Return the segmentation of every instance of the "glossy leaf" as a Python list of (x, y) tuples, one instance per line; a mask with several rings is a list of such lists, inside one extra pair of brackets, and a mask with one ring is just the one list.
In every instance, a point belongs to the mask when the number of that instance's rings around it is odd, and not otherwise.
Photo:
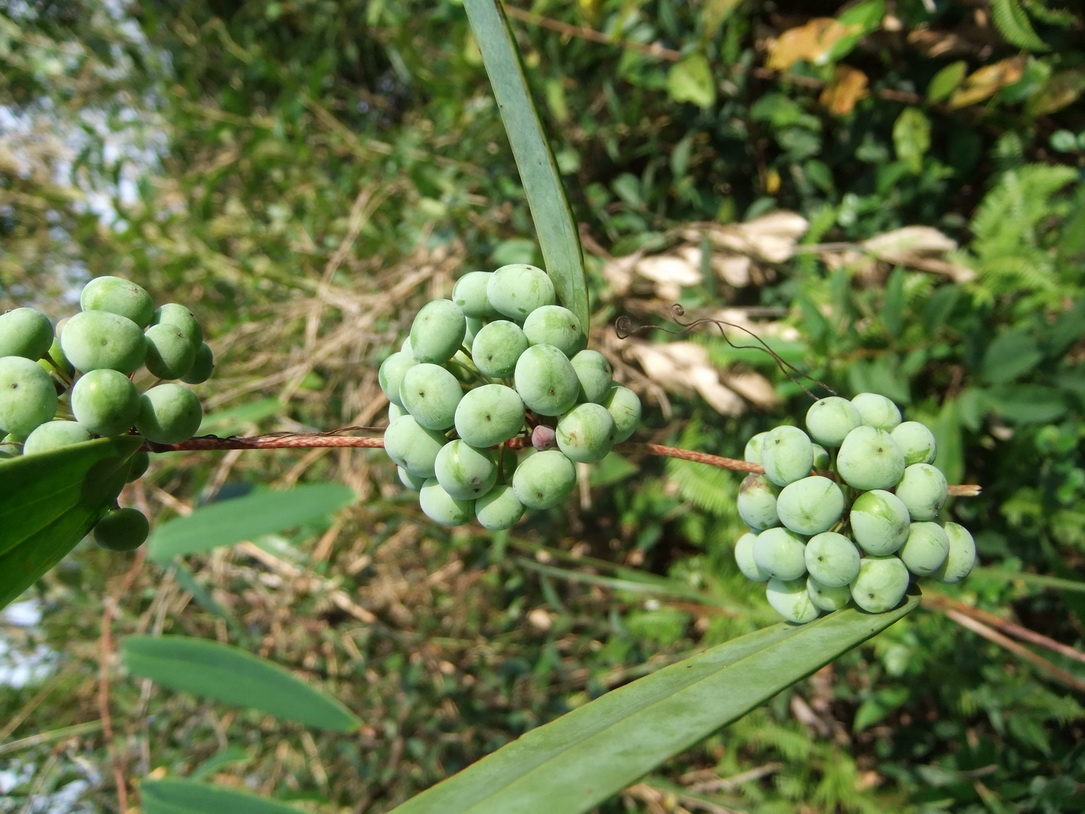
[(555, 811), (571, 814), (589, 811), (671, 757), (678, 755), (711, 733), (745, 715), (787, 687), (893, 624), (918, 605), (918, 596), (910, 596), (901, 608), (884, 614), (869, 614), (850, 609), (833, 613), (804, 626), (774, 625), (718, 646), (619, 688), (547, 725), (539, 727), (395, 809), (396, 814), (420, 814), (424, 812), (487, 814), (548, 814)]
[(155, 636), (133, 635), (124, 639), (121, 646), (123, 661), (130, 672), (152, 680), (166, 687), (191, 693), (198, 696), (264, 712), (279, 718), (304, 724), (311, 727), (345, 733), (352, 732), (360, 726), (360, 720), (337, 700), (298, 678), (282, 667), (239, 648), (204, 639), (181, 636)]
[(576, 314), (586, 331), (589, 324), (587, 286), (578, 231), (570, 210), (561, 178), (551, 149), (534, 106), (517, 47), (499, 0), (465, 0), (464, 4), (504, 123), (534, 222), (545, 266), (555, 285), (560, 302)]
[(178, 556), (205, 551), (294, 527), (332, 514), (357, 498), (352, 490), (341, 484), (313, 484), (298, 486), (290, 490), (261, 492), (212, 504), (198, 509), (188, 516), (169, 521), (153, 531), (149, 541), (149, 558), (155, 562), (164, 563)]
[(276, 801), (264, 799), (248, 793), (214, 786), (189, 780), (171, 778), (159, 780), (143, 780), (140, 784), (141, 810), (145, 814), (300, 814), (298, 809)]
[(0, 607), (7, 605), (59, 562), (91, 529), (99, 517), (115, 500), (125, 482), (131, 456), (143, 443), (142, 437), (127, 436), (92, 441), (43, 454), (14, 458), (0, 463), (0, 563)]

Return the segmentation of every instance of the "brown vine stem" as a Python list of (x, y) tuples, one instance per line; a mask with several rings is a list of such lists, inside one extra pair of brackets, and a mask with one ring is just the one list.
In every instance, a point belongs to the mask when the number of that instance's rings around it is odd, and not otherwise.
[[(343, 435), (338, 433), (360, 430), (383, 433), (384, 427), (350, 427), (331, 432), (318, 434), (282, 434), (247, 437), (232, 436), (224, 438), (211, 435), (196, 437), (177, 444), (161, 444), (146, 442), (143, 449), (157, 453), (198, 450), (220, 450), (340, 448), (383, 448), (382, 437), (362, 437)], [(765, 472), (761, 465), (727, 457), (651, 443), (635, 442), (623, 442), (614, 446), (616, 450), (626, 452), (642, 452), (658, 456), (686, 460), (735, 471), (759, 474)], [(982, 487), (975, 484), (949, 485), (949, 495), (957, 497), (975, 497), (981, 493)], [(530, 444), (529, 438), (518, 437), (505, 443), (511, 449), (524, 448)]]

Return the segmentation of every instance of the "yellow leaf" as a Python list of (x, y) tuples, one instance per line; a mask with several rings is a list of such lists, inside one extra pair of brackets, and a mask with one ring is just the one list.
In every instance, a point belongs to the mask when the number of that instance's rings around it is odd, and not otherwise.
[(840, 41), (861, 31), (862, 27), (858, 25), (849, 25), (832, 18), (813, 18), (803, 25), (787, 30), (780, 35), (771, 46), (767, 64), (768, 69), (787, 70), (799, 61), (805, 61), (815, 64), (823, 64), (828, 58), (834, 46)]
[(869, 95), (868, 88), (868, 78), (865, 73), (857, 69), (844, 65), (837, 65), (830, 81), (823, 90), (819, 97), (819, 103), (830, 111), (834, 116), (844, 116), (852, 112), (857, 102)]
[(954, 109), (968, 106), (992, 97), (1001, 89), (1019, 80), (1023, 73), (1026, 57), (1020, 55), (979, 68), (967, 77), (949, 98), (947, 105)]

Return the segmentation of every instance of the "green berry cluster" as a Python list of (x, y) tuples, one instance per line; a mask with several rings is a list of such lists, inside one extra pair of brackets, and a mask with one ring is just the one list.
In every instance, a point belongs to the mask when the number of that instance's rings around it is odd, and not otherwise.
[[(391, 404), (383, 448), (398, 468), (401, 483), (419, 493), (420, 507), (431, 520), (451, 527), (475, 520), (490, 531), (511, 528), (528, 509), (547, 509), (568, 497), (576, 482), (575, 462), (596, 462), (632, 434), (641, 419), (641, 402), (631, 390), (613, 382), (611, 367), (602, 354), (586, 348), (588, 338), (576, 314), (557, 304), (554, 285), (545, 271), (529, 264), (510, 264), (491, 272), (471, 271), (456, 281), (451, 298), (432, 301), (420, 309), (400, 350), (390, 355), (379, 368), (379, 383)], [(508, 443), (516, 437), (531, 442), (518, 451)]]
[[(21, 306), (0, 316), (0, 458), (39, 454), (100, 437), (137, 433), (152, 442), (170, 444), (189, 439), (202, 421), (202, 408), (196, 394), (179, 382), (198, 384), (209, 378), (214, 366), (213, 352), (203, 340), (203, 330), (195, 317), (185, 306), (171, 302), (157, 307), (145, 288), (119, 277), (105, 276), (90, 280), (80, 292), (80, 311), (53, 325), (46, 315), (33, 308)], [(149, 521), (135, 509), (114, 509), (102, 518), (92, 535), (101, 546), (115, 550), (132, 550), (147, 538)], [(148, 457), (144, 451), (134, 456), (128, 480), (136, 479), (147, 469)], [(137, 386), (137, 375), (145, 387)]]
[(937, 519), (949, 496), (947, 479), (933, 463), (936, 456), (936, 440), (925, 424), (903, 420), (898, 406), (879, 394), (863, 393), (850, 400), (835, 395), (815, 402), (806, 413), (806, 431), (794, 426), (781, 426), (754, 436), (745, 447), (745, 461), (762, 465), (765, 474), (752, 474), (744, 479), (737, 500), (739, 514), (751, 529), (736, 542), (735, 555), (739, 570), (753, 581), (766, 582), (767, 601), (789, 622), (804, 623), (852, 603), (868, 612), (883, 612), (898, 606), (913, 579), (928, 577), (943, 583), (957, 583), (967, 576), (977, 559), (973, 536), (960, 524)]

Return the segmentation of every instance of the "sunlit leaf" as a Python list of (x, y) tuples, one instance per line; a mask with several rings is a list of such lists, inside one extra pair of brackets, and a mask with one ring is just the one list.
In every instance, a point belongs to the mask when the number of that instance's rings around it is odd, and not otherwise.
[(225, 703), (261, 711), (282, 719), (294, 721), (311, 727), (345, 733), (352, 732), (360, 726), (360, 720), (337, 700), (308, 684), (281, 667), (239, 648), (213, 641), (182, 636), (154, 636), (134, 635), (125, 638), (121, 646), (122, 658), (129, 671), (167, 687)]
[(587, 287), (578, 231), (568, 205), (561, 177), (531, 97), (516, 44), (498, 0), (465, 0), (464, 4), (501, 114), (532, 215), (547, 272), (553, 280), (560, 302), (575, 313), (585, 327), (589, 324)]
[(932, 78), (927, 88), (927, 100), (933, 103), (942, 101), (948, 98), (960, 85), (967, 73), (967, 63), (963, 60), (958, 60), (939, 70)]
[(589, 811), (658, 765), (684, 751), (719, 728), (733, 722), (795, 682), (893, 624), (917, 606), (919, 597), (910, 597), (900, 609), (877, 616), (850, 609), (833, 613), (805, 626), (774, 625), (713, 648), (633, 682), (532, 731), (395, 809), (395, 814), (420, 814), (424, 812), (498, 814), (514, 811), (524, 814), (572, 814)]
[(893, 133), (894, 149), (899, 159), (905, 163), (913, 173), (921, 172), (924, 158), (931, 145), (931, 123), (923, 111), (915, 107), (906, 107), (894, 122)]
[(1026, 58), (1019, 56), (1001, 60), (989, 65), (985, 65), (966, 77), (962, 83), (952, 94), (947, 103), (950, 108), (960, 108), (975, 104), (991, 97), (1001, 89), (1019, 80), (1022, 76)]
[(858, 69), (843, 65), (839, 65), (834, 68), (833, 76), (819, 96), (819, 103), (826, 108), (834, 115), (843, 116), (852, 112), (859, 101), (869, 95), (867, 75)]
[(693, 53), (670, 67), (667, 78), (667, 89), (674, 102), (689, 102), (701, 108), (708, 108), (716, 101), (716, 82), (707, 58), (703, 54)]
[(0, 463), (0, 569), (0, 607), (7, 605), (59, 562), (91, 529), (96, 521), (115, 500), (125, 482), (131, 456), (143, 443), (143, 438), (126, 436), (92, 441), (43, 454), (14, 458)]
[(162, 563), (182, 555), (200, 552), (288, 529), (332, 514), (355, 499), (354, 491), (341, 484), (306, 484), (284, 491), (261, 492), (212, 504), (198, 509), (188, 516), (174, 519), (153, 530), (148, 544), (150, 560)]
[(245, 792), (218, 787), (188, 780), (172, 778), (160, 780), (144, 780), (139, 784), (142, 814), (299, 814), (299, 810), (285, 804), (261, 798)]

